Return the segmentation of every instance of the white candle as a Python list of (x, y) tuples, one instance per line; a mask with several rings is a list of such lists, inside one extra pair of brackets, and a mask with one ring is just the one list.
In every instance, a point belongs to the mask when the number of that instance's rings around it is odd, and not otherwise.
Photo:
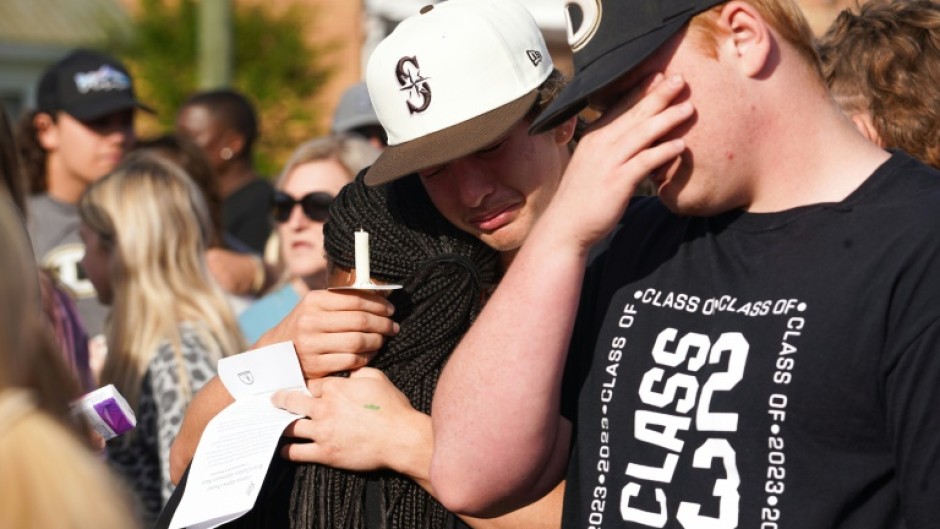
[(357, 230), (355, 233), (355, 285), (363, 285), (371, 282), (370, 276), (369, 243), (369, 234), (363, 230)]

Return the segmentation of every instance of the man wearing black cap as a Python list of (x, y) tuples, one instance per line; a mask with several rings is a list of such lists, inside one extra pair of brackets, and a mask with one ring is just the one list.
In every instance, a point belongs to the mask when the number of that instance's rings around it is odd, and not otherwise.
[(113, 169), (134, 140), (133, 120), (135, 108), (150, 110), (136, 99), (130, 74), (122, 64), (110, 56), (94, 51), (79, 49), (72, 52), (45, 71), (37, 87), (36, 110), (31, 117), (31, 129), (21, 141), (26, 152), (27, 169), (34, 194), (29, 201), (29, 229), (36, 256), (42, 266), (51, 270), (76, 296), (76, 305), (91, 337), (101, 333), (107, 309), (97, 301), (94, 288), (78, 265), (84, 253), (84, 245), (78, 235), (79, 217), (75, 206), (87, 186)]
[[(435, 445), (430, 480), (443, 504), (455, 512), (495, 515), (531, 501), (567, 473), (564, 527), (777, 528), (926, 528), (940, 521), (940, 416), (934, 411), (940, 399), (940, 239), (940, 174), (900, 152), (888, 153), (866, 142), (828, 96), (806, 22), (792, 0), (577, 0), (568, 4), (576, 73), (572, 82), (532, 126), (537, 132), (590, 105), (602, 113), (578, 147), (556, 193), (482, 313), (449, 362), (438, 385), (433, 406)], [(629, 201), (633, 188), (650, 174), (660, 197)], [(562, 414), (574, 422), (573, 433), (565, 430)]]

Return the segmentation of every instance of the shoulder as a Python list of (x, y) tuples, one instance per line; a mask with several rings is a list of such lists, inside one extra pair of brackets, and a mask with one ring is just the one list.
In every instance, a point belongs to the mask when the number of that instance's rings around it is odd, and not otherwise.
[(267, 200), (274, 192), (273, 186), (269, 181), (262, 177), (258, 177), (235, 191), (225, 199), (225, 202), (239, 202), (246, 201), (253, 202), (257, 200), (265, 200), (264, 207), (267, 207)]
[(936, 208), (940, 195), (940, 171), (919, 161), (900, 151), (894, 151), (890, 159), (877, 169), (852, 197), (846, 201), (847, 206), (855, 207), (884, 209), (910, 209), (912, 213), (916, 213), (931, 217), (940, 218), (940, 208)]
[(289, 283), (280, 288), (265, 295), (254, 302), (243, 312), (240, 321), (247, 321), (268, 315), (272, 312), (289, 311), (300, 301), (300, 297)]
[(51, 214), (69, 218), (78, 216), (78, 209), (76, 205), (64, 203), (54, 199), (45, 193), (41, 193), (27, 196), (27, 208), (31, 217), (38, 213), (42, 213), (43, 216)]
[(175, 370), (180, 358), (177, 354), (177, 345), (183, 362), (188, 365), (206, 362), (213, 348), (211, 342), (212, 338), (205, 332), (200, 330), (196, 324), (185, 322), (179, 325), (178, 341), (167, 338), (160, 342), (150, 364), (151, 371), (158, 371)]
[(184, 323), (179, 326), (179, 355), (177, 351), (177, 344), (173, 340), (167, 339), (161, 342), (148, 368), (148, 373), (155, 388), (176, 388), (177, 392), (181, 383), (180, 377), (181, 371), (185, 370), (189, 385), (195, 391), (216, 374), (216, 353), (217, 347), (212, 347), (211, 338), (206, 332), (201, 332), (195, 324)]
[(299, 303), (300, 297), (289, 283), (280, 288), (267, 294), (250, 305), (241, 313), (238, 319), (240, 326), (249, 342), (253, 342), (252, 337), (256, 338), (278, 323), (284, 317)]
[(64, 229), (68, 231), (77, 231), (79, 220), (78, 208), (74, 205), (62, 203), (53, 199), (46, 194), (35, 194), (27, 197), (27, 226), (32, 237), (44, 237), (46, 232), (53, 233)]

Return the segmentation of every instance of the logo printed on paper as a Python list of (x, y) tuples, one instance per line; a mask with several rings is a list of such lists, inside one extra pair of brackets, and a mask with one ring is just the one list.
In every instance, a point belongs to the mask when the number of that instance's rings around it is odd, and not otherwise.
[(420, 113), (426, 110), (430, 106), (432, 96), (431, 89), (427, 81), (430, 78), (422, 76), (418, 62), (415, 56), (409, 57), (402, 57), (399, 61), (396, 67), (396, 77), (400, 86), (402, 91), (407, 91), (408, 95), (407, 106), (411, 114)]
[(543, 58), (541, 53), (536, 50), (527, 50), (527, 55), (530, 60), (534, 66), (538, 66), (542, 62)]
[[(567, 23), (567, 30), (568, 42), (573, 52), (578, 52), (590, 42), (598, 31), (602, 16), (602, 5), (601, 0), (569, 0), (565, 6), (565, 12)], [(578, 27), (574, 27), (578, 21)]]
[(238, 373), (238, 377), (244, 384), (249, 385), (253, 384), (254, 380), (254, 377), (251, 371), (244, 371)]
[(83, 94), (94, 91), (127, 90), (131, 85), (129, 77), (123, 73), (107, 65), (103, 65), (98, 70), (75, 74), (74, 79), (77, 90)]

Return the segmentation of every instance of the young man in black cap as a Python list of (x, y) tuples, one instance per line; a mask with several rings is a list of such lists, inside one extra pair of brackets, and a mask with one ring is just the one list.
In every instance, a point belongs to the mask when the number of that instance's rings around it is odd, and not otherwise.
[[(577, 72), (567, 89), (533, 124), (537, 131), (591, 104), (602, 113), (579, 144), (556, 193), (483, 312), (445, 367), (433, 404), (435, 446), (430, 480), (443, 504), (456, 512), (495, 515), (531, 501), (567, 473), (564, 527), (807, 528), (935, 528), (940, 515), (940, 416), (934, 411), (940, 398), (940, 239), (940, 174), (904, 154), (881, 151), (860, 135), (827, 94), (806, 22), (792, 0), (584, 0), (568, 3), (580, 25), (569, 30)], [(650, 173), (660, 197), (629, 202), (634, 186)], [(562, 414), (574, 421), (573, 439), (563, 427)]]
[(70, 53), (50, 67), (41, 77), (37, 89), (36, 110), (28, 116), (21, 127), (19, 140), (33, 195), (28, 199), (29, 230), (35, 254), (41, 266), (50, 270), (76, 295), (76, 305), (91, 337), (101, 333), (107, 309), (97, 301), (94, 288), (79, 266), (85, 248), (78, 234), (79, 221), (76, 205), (86, 187), (113, 169), (134, 141), (133, 119), (136, 108), (151, 110), (136, 99), (130, 74), (122, 64), (112, 57), (95, 51), (79, 49)]

